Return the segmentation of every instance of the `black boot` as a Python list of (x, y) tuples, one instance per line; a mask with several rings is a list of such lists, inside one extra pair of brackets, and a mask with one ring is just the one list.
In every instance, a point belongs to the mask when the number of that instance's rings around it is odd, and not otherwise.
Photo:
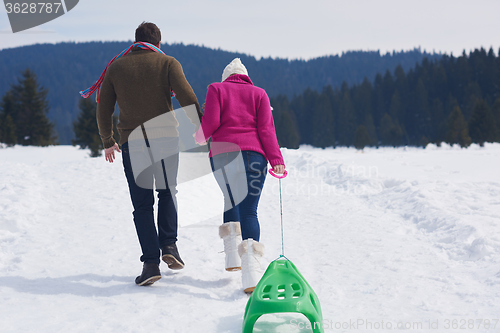
[(175, 270), (179, 270), (183, 268), (184, 267), (184, 263), (180, 257), (178, 250), (175, 243), (169, 245), (167, 245), (162, 248), (162, 260), (167, 264), (169, 268)]
[(144, 263), (143, 266), (142, 274), (135, 279), (135, 283), (138, 285), (143, 286), (151, 285), (152, 284), (160, 279), (161, 279), (161, 275), (159, 267), (159, 265), (155, 263)]

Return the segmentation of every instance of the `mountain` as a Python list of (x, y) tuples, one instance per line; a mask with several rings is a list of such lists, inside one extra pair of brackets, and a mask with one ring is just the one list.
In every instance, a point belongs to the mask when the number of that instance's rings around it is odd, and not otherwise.
[[(387, 70), (393, 71), (399, 64), (406, 71), (425, 58), (434, 59), (442, 58), (440, 54), (430, 54), (417, 49), (406, 51), (381, 54), (377, 51), (352, 51), (336, 55), (326, 56), (307, 60), (295, 60), (267, 58), (257, 59), (253, 56), (200, 46), (179, 44), (162, 44), (162, 50), (180, 61), (183, 66), (184, 71), (200, 102), (204, 102), (207, 86), (211, 83), (220, 80), (223, 69), (233, 58), (240, 57), (247, 68), (254, 84), (265, 89), (270, 97), (281, 95), (291, 96), (301, 93), (308, 88), (320, 91), (326, 84), (337, 88), (344, 81), (350, 85), (362, 82), (365, 77), (372, 81), (378, 73), (383, 73)], [(131, 42), (99, 42), (40, 44), (0, 50), (0, 95), (4, 94), (19, 77), (21, 72), (28, 67), (37, 74), (39, 83), (49, 90), (48, 95), (50, 106), (49, 118), (56, 124), (56, 128), (61, 144), (70, 144), (73, 137), (72, 123), (79, 113), (78, 104), (80, 91), (90, 86), (97, 80), (109, 61), (116, 55), (129, 46)]]

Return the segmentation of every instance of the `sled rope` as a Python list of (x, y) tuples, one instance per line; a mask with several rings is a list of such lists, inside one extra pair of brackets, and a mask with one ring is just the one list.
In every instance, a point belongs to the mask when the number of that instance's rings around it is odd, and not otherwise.
[[(89, 98), (96, 90), (97, 92), (96, 100), (99, 101), (99, 90), (109, 66), (117, 59), (129, 53), (134, 47), (138, 47), (142, 49), (149, 49), (158, 53), (165, 54), (162, 50), (152, 44), (145, 42), (136, 42), (116, 56), (109, 62), (101, 75), (97, 81), (90, 87), (82, 91), (80, 91), (80, 95), (84, 98)], [(171, 89), (171, 96), (174, 97), (175, 95)]]
[(278, 259), (280, 258), (284, 258), (288, 260), (285, 255), (284, 240), (284, 233), (283, 212), (282, 191), (282, 189), (281, 180), (287, 176), (288, 172), (285, 170), (284, 174), (281, 176), (276, 175), (273, 171), (274, 170), (270, 169), (269, 172), (272, 176), (279, 179), (279, 189), (280, 205), (280, 209), (281, 229), (281, 247), (282, 249), (281, 254)]
[(279, 180), (279, 185), (280, 203), (280, 207), (281, 225), (281, 238), (282, 248), (282, 252), (280, 257), (284, 257), (286, 258), (284, 254), (285, 253), (284, 248), (284, 231), (283, 218), (282, 199), (282, 192), (281, 181), (281, 177)]

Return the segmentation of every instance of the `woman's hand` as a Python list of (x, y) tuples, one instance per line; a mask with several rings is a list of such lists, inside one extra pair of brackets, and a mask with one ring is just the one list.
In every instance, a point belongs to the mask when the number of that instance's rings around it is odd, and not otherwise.
[(273, 168), (273, 172), (276, 174), (283, 174), (285, 170), (285, 166), (283, 165), (275, 165)]
[(119, 148), (119, 146), (116, 142), (115, 145), (109, 148), (105, 149), (105, 159), (111, 163), (113, 163), (113, 162), (115, 158), (115, 154), (114, 152), (115, 150), (120, 153), (121, 151)]
[(200, 142), (196, 141), (196, 133), (194, 133), (193, 136), (195, 140), (196, 143), (200, 145), (207, 145), (207, 141), (204, 142)]

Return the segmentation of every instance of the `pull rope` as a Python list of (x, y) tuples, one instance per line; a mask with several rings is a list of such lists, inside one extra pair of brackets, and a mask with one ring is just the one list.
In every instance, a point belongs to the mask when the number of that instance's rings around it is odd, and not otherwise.
[(272, 169), (270, 169), (269, 172), (272, 176), (279, 179), (279, 189), (280, 205), (280, 209), (281, 229), (281, 255), (276, 260), (283, 258), (288, 259), (285, 255), (284, 237), (284, 233), (283, 212), (282, 190), (281, 180), (287, 176), (288, 174), (286, 170), (282, 176), (278, 176), (278, 175), (274, 173)]
[(284, 242), (284, 229), (283, 218), (282, 199), (282, 192), (281, 181), (281, 177), (279, 180), (279, 185), (280, 203), (280, 207), (281, 225), (281, 238), (282, 248), (282, 252), (280, 257), (285, 257)]

